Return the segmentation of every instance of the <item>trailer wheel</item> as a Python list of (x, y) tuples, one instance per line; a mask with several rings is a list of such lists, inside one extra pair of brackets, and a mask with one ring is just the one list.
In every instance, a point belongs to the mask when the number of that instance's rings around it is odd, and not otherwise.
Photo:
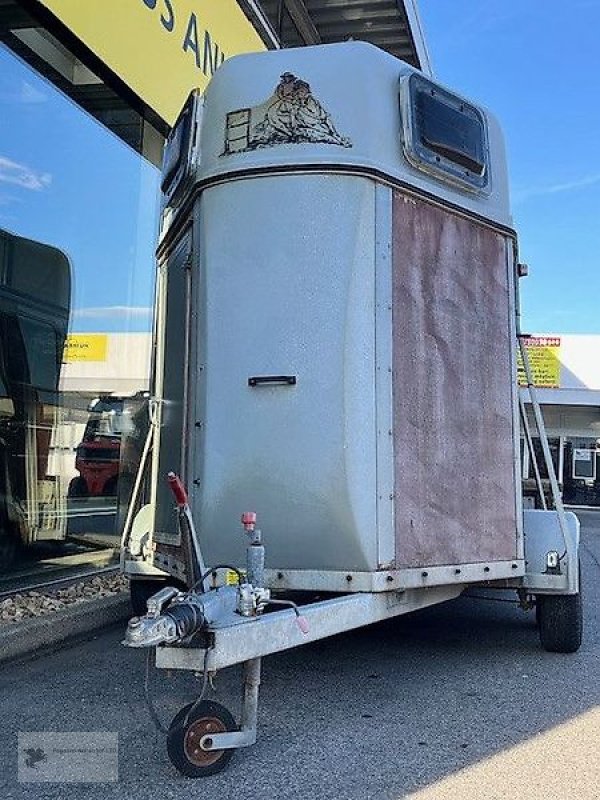
[(536, 611), (538, 620), (540, 640), (543, 648), (549, 652), (574, 653), (580, 648), (582, 641), (583, 615), (581, 593), (570, 595), (538, 595)]
[(228, 749), (209, 751), (200, 748), (200, 740), (206, 735), (236, 731), (238, 727), (230, 712), (222, 705), (213, 701), (203, 701), (189, 713), (194, 704), (192, 703), (182, 708), (172, 721), (167, 736), (167, 751), (172, 764), (186, 777), (203, 777), (218, 773), (226, 767), (234, 753), (234, 749)]

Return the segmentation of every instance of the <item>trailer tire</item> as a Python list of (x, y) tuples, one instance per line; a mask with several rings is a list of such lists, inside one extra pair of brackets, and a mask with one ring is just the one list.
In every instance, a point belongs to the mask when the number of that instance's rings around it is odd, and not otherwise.
[(239, 730), (233, 717), (226, 707), (214, 701), (201, 701), (196, 707), (194, 702), (182, 708), (172, 721), (167, 736), (167, 750), (169, 758), (178, 771), (188, 777), (202, 777), (212, 775), (222, 771), (226, 767), (234, 753), (234, 749), (227, 749), (210, 751), (202, 750), (199, 746), (199, 742), (202, 737), (211, 733), (222, 733)]
[(569, 595), (537, 595), (537, 613), (540, 639), (542, 646), (546, 651), (562, 653), (574, 653), (580, 648), (582, 641), (583, 618), (581, 593)]

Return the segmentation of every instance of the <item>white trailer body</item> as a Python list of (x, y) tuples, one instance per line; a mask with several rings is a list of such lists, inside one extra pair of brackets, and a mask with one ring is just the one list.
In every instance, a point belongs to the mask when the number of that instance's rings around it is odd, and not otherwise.
[[(240, 732), (208, 741), (205, 728), (200, 761), (189, 774), (205, 774), (204, 755), (251, 743), (256, 735), (257, 663), (261, 655), (451, 598), (473, 584), (517, 588), (524, 606), (532, 595), (578, 595), (578, 522), (562, 511), (528, 512), (522, 510), (516, 358), (518, 330), (516, 237), (511, 224), (503, 137), (494, 116), (369, 44), (353, 42), (231, 58), (218, 70), (203, 99), (191, 97), (170, 140), (164, 164), (164, 211), (160, 245), (150, 502), (125, 529), (124, 566), (133, 580), (167, 575), (193, 591), (156, 596), (147, 618), (133, 622), (126, 642), (134, 647), (159, 643), (158, 666), (208, 670), (247, 660), (247, 698)], [(234, 531), (241, 512), (249, 508), (258, 513), (266, 547), (266, 570), (255, 562), (262, 540), (251, 538), (245, 586), (203, 592), (203, 565), (244, 567), (246, 546)], [(312, 633), (285, 632), (289, 612), (261, 615), (267, 605), (291, 590), (341, 593), (345, 596), (307, 608)], [(168, 603), (202, 609), (203, 631), (212, 637), (201, 645), (171, 630)], [(175, 509), (165, 477), (178, 471), (189, 491)], [(189, 711), (174, 723), (174, 738), (187, 735)]]
[[(270, 535), (268, 564), (278, 588), (375, 588), (379, 570), (404, 570), (406, 579), (423, 585), (422, 568), (431, 568), (427, 583), (464, 582), (465, 576), (502, 578), (524, 573), (517, 418), (514, 257), (502, 136), (494, 119), (480, 108), (474, 125), (485, 133), (484, 186), (462, 183), (452, 172), (438, 175), (409, 162), (398, 104), (409, 107), (431, 84), (409, 85), (414, 69), (366, 44), (325, 47), (317, 59), (312, 48), (231, 59), (216, 75), (205, 98), (198, 162), (194, 180), (163, 233), (161, 279), (169, 285), (166, 309), (179, 305), (180, 335), (167, 335), (163, 359), (165, 412), (161, 438), (170, 441), (156, 477), (174, 468), (183, 473), (207, 563), (244, 563), (243, 543), (230, 534), (241, 508), (255, 508)], [(249, 116), (254, 127), (266, 116), (285, 118), (286, 110), (268, 111), (286, 72), (305, 82), (334, 132), (330, 142), (280, 142), (244, 148), (239, 144), (235, 114)], [(172, 553), (159, 547), (179, 542), (172, 502), (159, 489), (157, 527), (156, 565), (169, 568)], [(191, 329), (184, 330), (186, 303)], [(328, 138), (322, 125), (313, 136)]]

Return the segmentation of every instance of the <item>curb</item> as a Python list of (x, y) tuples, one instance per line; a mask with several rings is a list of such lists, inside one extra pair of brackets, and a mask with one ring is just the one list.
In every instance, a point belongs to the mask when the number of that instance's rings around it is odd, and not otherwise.
[(27, 619), (19, 622), (0, 625), (0, 663), (30, 655), (40, 650), (58, 646), (74, 638), (126, 620), (132, 615), (128, 592), (82, 602), (49, 614)]

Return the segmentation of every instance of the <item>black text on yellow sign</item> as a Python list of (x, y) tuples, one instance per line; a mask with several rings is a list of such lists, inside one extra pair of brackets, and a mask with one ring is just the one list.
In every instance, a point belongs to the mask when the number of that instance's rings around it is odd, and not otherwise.
[(201, 70), (206, 77), (212, 76), (217, 68), (224, 61), (226, 57), (218, 42), (213, 41), (210, 31), (203, 27), (195, 12), (190, 12), (181, 24), (178, 15), (176, 0), (141, 0), (144, 6), (157, 14), (159, 23), (168, 34), (181, 34), (181, 47), (183, 52), (190, 53), (194, 57), (197, 68)]
[[(561, 368), (560, 353), (561, 342), (560, 337), (548, 336), (546, 337), (527, 337), (524, 342), (531, 372), (533, 385), (540, 388), (559, 388)], [(527, 381), (524, 366), (520, 352), (518, 352), (517, 366), (518, 370), (518, 384), (526, 387)]]
[(236, 0), (38, 0), (111, 71), (118, 77), (167, 124), (173, 125), (191, 89), (205, 89), (212, 75), (226, 58), (243, 53), (266, 49), (264, 43)]

